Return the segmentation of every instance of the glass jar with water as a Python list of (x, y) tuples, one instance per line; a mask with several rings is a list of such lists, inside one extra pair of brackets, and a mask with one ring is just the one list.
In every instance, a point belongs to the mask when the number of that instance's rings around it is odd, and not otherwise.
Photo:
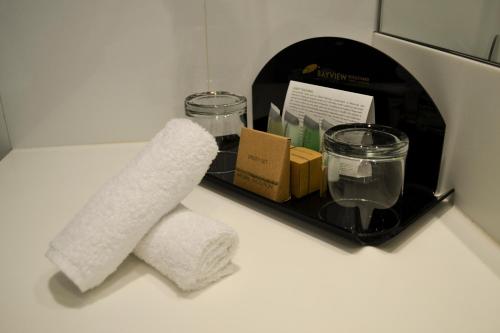
[(359, 216), (356, 220), (358, 225), (352, 226), (353, 230), (361, 233), (369, 231), (374, 209), (388, 209), (395, 205), (403, 192), (405, 165), (405, 161), (409, 145), (409, 141), (406, 134), (394, 128), (372, 124), (345, 124), (336, 126), (325, 132), (324, 139), (324, 144), (327, 154), (328, 187), (334, 202), (341, 207), (357, 208)]

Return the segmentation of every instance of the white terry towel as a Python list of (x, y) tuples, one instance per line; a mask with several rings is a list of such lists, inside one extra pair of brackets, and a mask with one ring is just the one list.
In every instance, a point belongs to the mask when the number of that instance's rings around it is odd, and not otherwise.
[(130, 254), (141, 239), (161, 217), (177, 206), (182, 199), (199, 183), (217, 153), (218, 148), (214, 138), (203, 128), (187, 119), (175, 119), (168, 122), (163, 130), (156, 134), (149, 144), (117, 175), (107, 182), (87, 203), (83, 208), (57, 236), (50, 244), (46, 256), (58, 266), (79, 288), (83, 292), (98, 285), (110, 274), (115, 271), (119, 264)]
[(215, 281), (234, 272), (238, 268), (230, 262), (237, 248), (238, 240), (236, 232), (231, 228), (223, 223), (200, 215), (191, 211), (180, 204), (176, 209), (163, 217), (143, 239), (134, 250), (134, 254), (155, 268), (174, 282), (181, 290), (190, 291), (200, 289)]

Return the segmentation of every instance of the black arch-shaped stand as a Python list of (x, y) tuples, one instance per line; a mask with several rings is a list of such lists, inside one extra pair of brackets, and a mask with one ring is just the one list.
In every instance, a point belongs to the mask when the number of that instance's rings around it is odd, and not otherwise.
[[(390, 57), (368, 45), (348, 39), (332, 37), (321, 37), (301, 41), (286, 48), (277, 54), (263, 67), (252, 86), (253, 117), (253, 128), (260, 130), (266, 130), (270, 102), (282, 109), (290, 80), (319, 85), (374, 96), (376, 123), (397, 128), (405, 132), (409, 136), (410, 146), (406, 163), (404, 193), (393, 208), (375, 211), (369, 231), (359, 233), (354, 226), (359, 222), (359, 213), (356, 208), (344, 208), (336, 205), (328, 195), (322, 198), (316, 193), (280, 204), (261, 197), (238, 187), (232, 185), (233, 173), (226, 173), (217, 175), (206, 174), (204, 182), (221, 186), (233, 193), (238, 193), (255, 201), (311, 224), (362, 244), (380, 244), (398, 234), (449, 194), (452, 190), (439, 197), (434, 194), (437, 187), (445, 130), (445, 123), (438, 109), (427, 92), (410, 73)], [(234, 161), (222, 160), (219, 156), (215, 163), (234, 163)]]

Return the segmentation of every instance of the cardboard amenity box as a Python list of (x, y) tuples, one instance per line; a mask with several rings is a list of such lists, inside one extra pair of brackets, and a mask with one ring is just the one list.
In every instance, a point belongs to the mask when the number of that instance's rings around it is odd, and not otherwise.
[(290, 197), (290, 141), (288, 138), (264, 132), (246, 128), (242, 128), (235, 171), (234, 184), (250, 191), (277, 202), (282, 202), (287, 201)]
[(291, 193), (295, 198), (300, 198), (310, 193), (320, 190), (323, 178), (322, 165), (322, 156), (320, 153), (310, 149), (302, 147), (291, 147), (290, 152)]

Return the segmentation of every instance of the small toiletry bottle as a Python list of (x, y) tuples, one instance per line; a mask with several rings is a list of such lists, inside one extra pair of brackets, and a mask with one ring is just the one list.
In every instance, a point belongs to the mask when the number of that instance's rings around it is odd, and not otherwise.
[(305, 147), (320, 152), (320, 137), (319, 124), (313, 119), (307, 115), (304, 116), (303, 146)]
[(267, 128), (267, 132), (270, 133), (278, 135), (283, 136), (284, 133), (282, 121), (279, 108), (272, 103), (270, 103), (270, 108), (268, 118)]
[(302, 132), (300, 126), (299, 119), (294, 115), (289, 112), (285, 112), (284, 118), (285, 124), (285, 136), (291, 139), (291, 145), (300, 147), (301, 145), (302, 147)]

